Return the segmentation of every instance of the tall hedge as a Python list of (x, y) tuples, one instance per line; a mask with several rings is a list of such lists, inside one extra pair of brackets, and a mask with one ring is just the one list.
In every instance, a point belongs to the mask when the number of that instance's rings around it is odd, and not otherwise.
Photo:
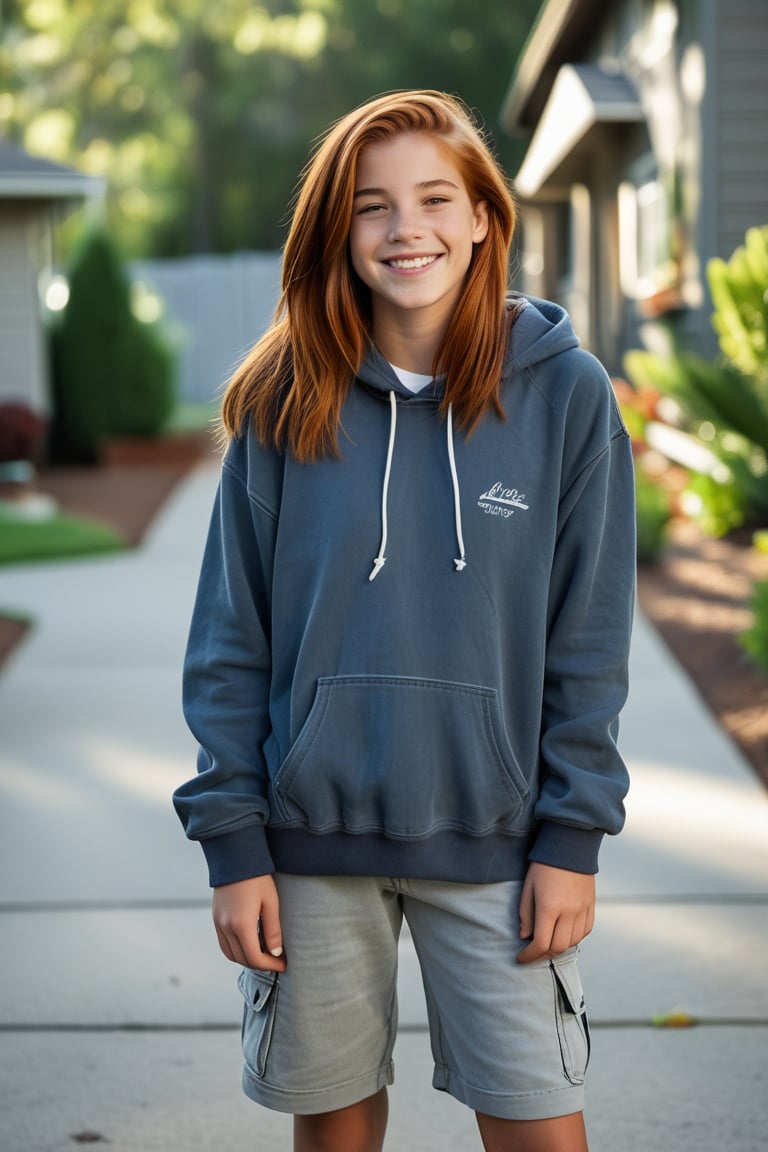
[(66, 308), (52, 327), (51, 336), (54, 389), (53, 452), (58, 458), (87, 461), (97, 460), (104, 439), (122, 435), (151, 436), (158, 433), (172, 412), (175, 400), (175, 357), (159, 326), (141, 322), (132, 313), (129, 283), (115, 246), (108, 233), (100, 227), (88, 231), (73, 256), (69, 272), (69, 298)]

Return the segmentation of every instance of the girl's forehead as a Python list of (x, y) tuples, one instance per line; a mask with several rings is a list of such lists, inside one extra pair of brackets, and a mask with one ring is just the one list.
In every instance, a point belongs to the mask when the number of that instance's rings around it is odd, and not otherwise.
[(412, 177), (413, 184), (428, 179), (437, 179), (442, 175), (456, 182), (464, 183), (460, 171), (447, 143), (429, 133), (401, 133), (387, 140), (368, 143), (360, 152), (357, 163), (356, 188), (361, 187), (374, 170), (379, 177), (399, 178)]

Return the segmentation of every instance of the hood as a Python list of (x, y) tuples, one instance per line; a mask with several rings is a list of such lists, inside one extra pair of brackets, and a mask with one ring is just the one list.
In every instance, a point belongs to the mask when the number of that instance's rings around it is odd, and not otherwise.
[[(501, 378), (505, 382), (517, 372), (530, 368), (579, 345), (569, 315), (560, 305), (533, 297), (511, 294), (508, 298), (508, 307), (516, 309)], [(432, 386), (414, 394), (400, 381), (383, 354), (371, 343), (358, 374), (358, 380), (364, 387), (386, 399), (394, 392), (397, 402), (415, 405), (439, 403), (443, 393), (444, 377), (436, 377)]]
[(568, 313), (559, 304), (527, 296), (512, 296), (508, 299), (511, 305), (517, 305), (518, 310), (511, 329), (509, 344), (502, 377), (506, 379), (517, 372), (540, 364), (564, 352), (579, 346), (579, 340), (575, 333)]

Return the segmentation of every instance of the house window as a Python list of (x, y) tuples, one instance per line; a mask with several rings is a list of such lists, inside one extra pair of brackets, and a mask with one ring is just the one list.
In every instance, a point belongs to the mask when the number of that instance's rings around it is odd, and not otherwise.
[(639, 187), (636, 194), (637, 210), (637, 297), (644, 298), (653, 295), (661, 285), (659, 281), (664, 279), (667, 273), (665, 269), (668, 255), (668, 223), (664, 190), (659, 181), (653, 180)]
[(636, 185), (626, 182), (621, 184), (618, 192), (619, 220), (620, 283), (624, 295), (638, 302), (642, 312), (647, 315), (657, 315), (681, 307), (681, 267), (678, 234), (678, 222), (669, 207), (670, 199), (668, 191), (660, 180), (653, 178)]
[(621, 290), (624, 296), (630, 299), (636, 299), (638, 294), (638, 263), (637, 192), (635, 186), (628, 182), (622, 182), (618, 190), (619, 246), (619, 274)]

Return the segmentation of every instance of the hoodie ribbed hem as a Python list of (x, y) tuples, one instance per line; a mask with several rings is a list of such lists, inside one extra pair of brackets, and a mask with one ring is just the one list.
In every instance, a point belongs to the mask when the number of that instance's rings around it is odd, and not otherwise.
[(577, 872), (596, 873), (598, 852), (604, 835), (602, 831), (544, 822), (537, 831), (516, 836), (496, 834), (474, 838), (451, 830), (417, 840), (396, 840), (383, 835), (315, 834), (299, 829), (273, 829), (256, 823), (230, 833), (201, 840), (209, 869), (210, 885), (216, 887), (276, 871), (305, 875), (381, 875), (472, 883), (488, 883), (523, 879), (529, 863), (534, 861)]
[(527, 858), (532, 846), (535, 833), (517, 836), (493, 835), (474, 837), (451, 831), (443, 832), (417, 840), (397, 840), (380, 835), (353, 835), (342, 833), (319, 835), (296, 829), (267, 829), (267, 837), (276, 871), (306, 875), (344, 875), (389, 876), (471, 883), (489, 883), (523, 879), (527, 869)]

